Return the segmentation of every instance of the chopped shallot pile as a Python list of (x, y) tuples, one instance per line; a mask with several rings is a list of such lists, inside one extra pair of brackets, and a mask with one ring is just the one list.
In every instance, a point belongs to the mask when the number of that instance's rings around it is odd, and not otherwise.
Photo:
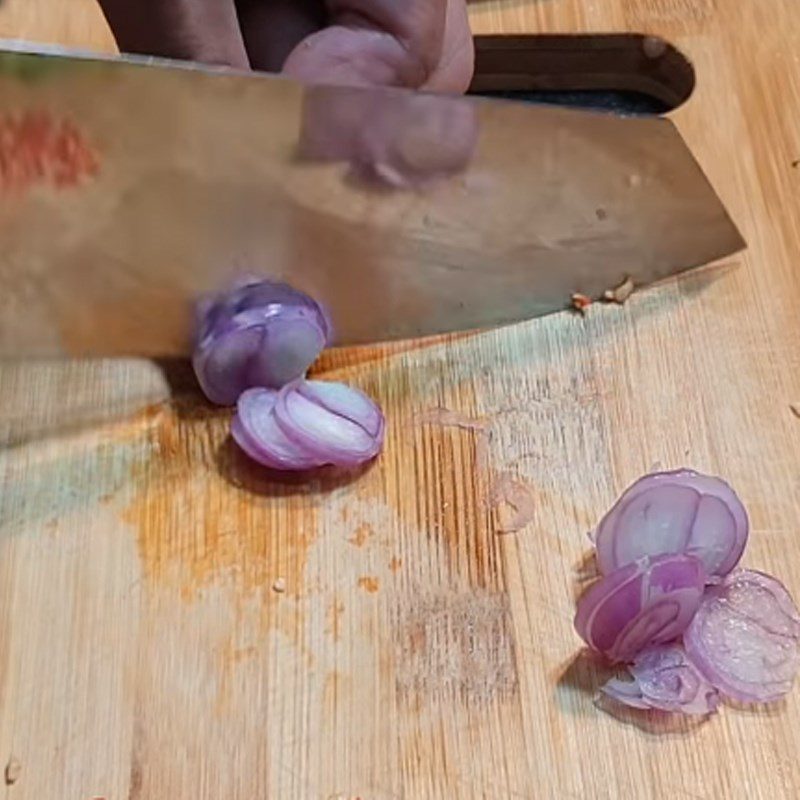
[(327, 465), (354, 467), (373, 459), (382, 449), (385, 423), (381, 409), (364, 393), (340, 383), (306, 380), (306, 371), (331, 339), (331, 324), (320, 306), (308, 296), (284, 284), (263, 280), (247, 282), (203, 303), (199, 309), (199, 322), (193, 364), (199, 382), (208, 399), (220, 405), (238, 405), (232, 425), (232, 437), (250, 458), (269, 468), (286, 471), (307, 470)]
[(745, 508), (733, 490), (722, 480), (685, 469), (648, 475), (630, 486), (601, 521), (593, 537), (601, 577), (579, 598), (574, 628), (591, 649), (605, 656), (612, 663), (626, 664), (630, 680), (613, 678), (601, 690), (608, 696), (628, 706), (697, 715), (714, 713), (721, 698), (744, 703), (772, 702), (788, 694), (800, 666), (800, 615), (789, 593), (779, 581), (758, 571), (737, 568), (748, 538), (749, 525)]

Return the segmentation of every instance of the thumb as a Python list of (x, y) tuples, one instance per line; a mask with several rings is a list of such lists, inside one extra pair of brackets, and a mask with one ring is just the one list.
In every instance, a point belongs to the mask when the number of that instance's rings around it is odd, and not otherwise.
[(474, 53), (465, 0), (407, 0), (401, 3), (379, 3), (374, 0), (342, 0), (337, 7), (375, 7), (372, 17), (357, 11), (340, 10), (332, 16), (331, 25), (304, 39), (289, 55), (284, 65), (284, 72), (303, 81), (355, 86), (391, 86), (462, 94), (467, 88), (472, 76)]
[(233, 0), (137, 0), (98, 0), (119, 48), (123, 52), (194, 61), (244, 69), (250, 66), (241, 33)]

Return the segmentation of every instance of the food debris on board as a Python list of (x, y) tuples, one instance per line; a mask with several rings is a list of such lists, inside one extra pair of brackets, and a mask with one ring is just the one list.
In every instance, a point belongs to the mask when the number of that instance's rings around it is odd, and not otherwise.
[[(498, 512), (499, 519), (498, 533), (506, 534), (519, 532), (536, 517), (536, 498), (532, 487), (504, 473), (495, 479), (491, 488), (490, 499), (492, 505)], [(514, 511), (510, 514), (504, 513), (504, 506), (508, 506)]]
[(571, 297), (571, 305), (574, 310), (578, 312), (581, 316), (585, 316), (589, 307), (592, 303), (592, 299), (586, 295), (581, 293), (574, 293)]
[(5, 783), (9, 786), (14, 784), (19, 780), (22, 769), (22, 764), (16, 757), (11, 756), (5, 767), (4, 774)]
[(679, 644), (653, 646), (638, 654), (629, 668), (632, 680), (611, 679), (601, 688), (605, 695), (623, 704), (634, 708), (681, 712), (690, 715), (705, 715), (716, 711), (719, 701), (719, 692), (710, 684), (690, 661), (684, 649)]
[(635, 287), (631, 278), (628, 275), (623, 282), (616, 287), (605, 291), (602, 298), (607, 302), (611, 302), (622, 305), (626, 302), (633, 292)]
[(286, 583), (284, 578), (280, 577), (275, 580), (272, 585), (272, 588), (275, 593), (281, 594), (286, 591)]
[[(536, 497), (533, 487), (508, 473), (501, 473), (490, 478), (487, 505), (495, 510), (498, 521), (496, 533), (501, 534), (516, 533), (525, 527), (535, 518), (537, 509)], [(478, 471), (489, 473), (489, 455), (488, 450), (492, 437), (491, 420), (485, 417), (474, 418), (443, 407), (437, 407), (426, 411), (418, 415), (417, 419), (423, 424), (453, 427), (475, 433), (476, 437), (475, 462)], [(443, 511), (450, 506), (446, 501), (442, 506)]]
[(361, 576), (357, 582), (358, 587), (368, 593), (373, 594), (378, 592), (380, 587), (380, 582), (375, 576)]
[(439, 425), (443, 427), (456, 427), (465, 430), (475, 431), (481, 433), (489, 431), (489, 420), (485, 418), (473, 418), (447, 408), (439, 406), (425, 411), (418, 415), (418, 420), (421, 424), (432, 425)]
[[(626, 276), (626, 278), (617, 286), (605, 291), (602, 296), (603, 301), (607, 303), (614, 303), (620, 305), (624, 304), (630, 297), (634, 291), (635, 285), (630, 276)], [(581, 293), (575, 293), (571, 295), (570, 302), (572, 309), (576, 311), (582, 316), (586, 316), (587, 312), (593, 301), (588, 295)]]
[(629, 707), (701, 715), (715, 712), (720, 699), (749, 703), (769, 703), (787, 695), (800, 668), (800, 614), (788, 591), (778, 580), (755, 570), (738, 568), (750, 532), (746, 510), (732, 488), (720, 479), (687, 469), (649, 474), (630, 486), (601, 521), (593, 537), (601, 577), (579, 598), (574, 627), (590, 648), (614, 663), (627, 666), (629, 681), (614, 677), (600, 690), (607, 696)]

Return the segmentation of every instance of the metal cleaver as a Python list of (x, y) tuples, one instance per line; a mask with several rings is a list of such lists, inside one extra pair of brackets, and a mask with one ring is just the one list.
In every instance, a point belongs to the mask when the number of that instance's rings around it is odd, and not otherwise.
[(597, 297), (629, 276), (640, 286), (738, 251), (744, 242), (671, 121), (658, 118), (630, 118), (488, 99), (440, 97), (403, 91), (305, 85), (275, 76), (244, 74), (153, 60), (100, 58), (57, 51), (32, 51), (7, 42), (0, 56), (0, 357), (56, 356), (174, 356), (190, 352), (195, 300), (244, 276), (263, 275), (288, 282), (325, 304), (334, 322), (337, 344), (363, 343), (505, 324), (563, 309), (574, 292)]

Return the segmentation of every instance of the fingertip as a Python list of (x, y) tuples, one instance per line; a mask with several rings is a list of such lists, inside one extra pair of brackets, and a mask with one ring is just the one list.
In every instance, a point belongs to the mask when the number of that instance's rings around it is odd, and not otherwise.
[(466, 0), (448, 0), (446, 24), (441, 58), (438, 67), (426, 82), (422, 88), (429, 91), (448, 93), (463, 94), (468, 90), (474, 73), (475, 53), (474, 42), (471, 30)]

